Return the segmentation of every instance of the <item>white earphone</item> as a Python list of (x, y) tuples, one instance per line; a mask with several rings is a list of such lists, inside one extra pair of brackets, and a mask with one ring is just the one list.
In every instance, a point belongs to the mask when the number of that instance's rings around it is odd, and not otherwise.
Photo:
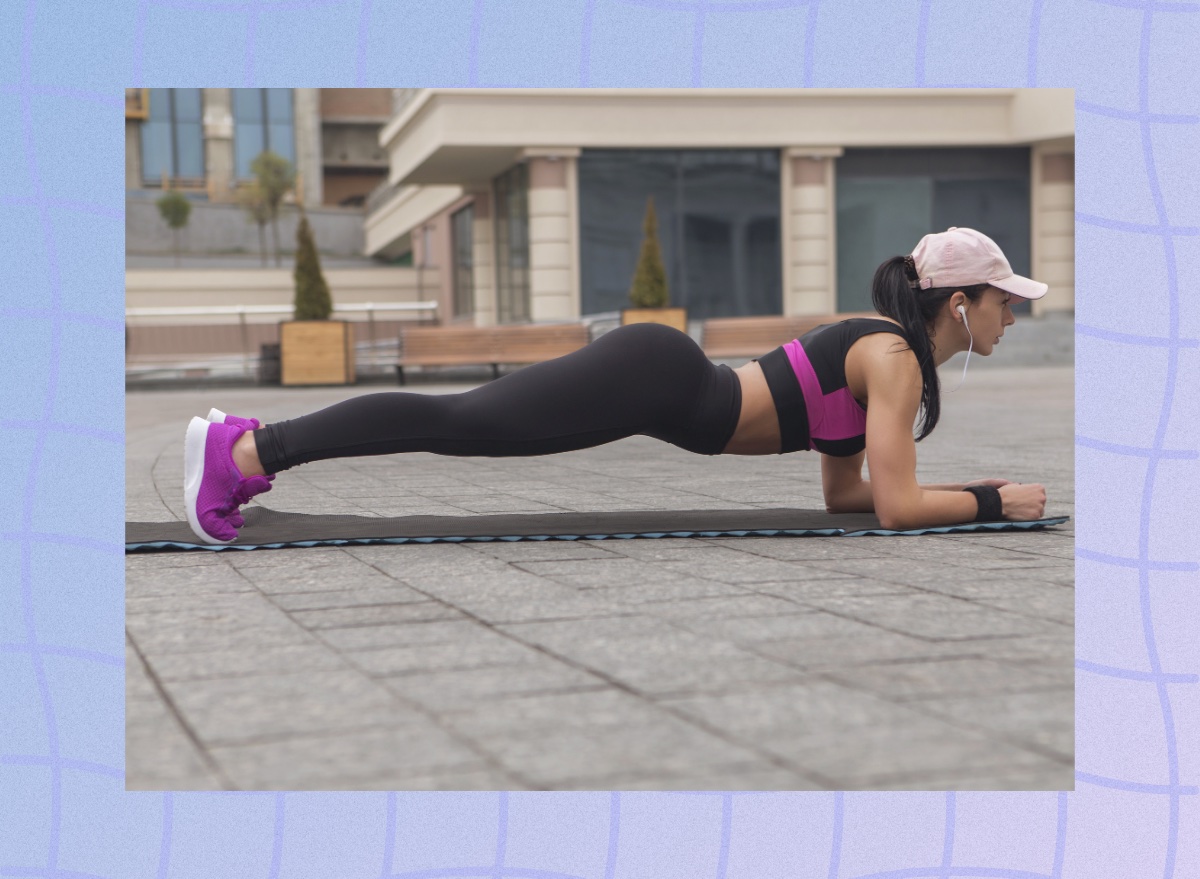
[(956, 306), (956, 310), (962, 315), (964, 324), (967, 330), (969, 337), (969, 346), (962, 376), (959, 383), (951, 392), (959, 389), (964, 383), (970, 356), (973, 349), (973, 335), (970, 330), (966, 315), (966, 308), (961, 304)]

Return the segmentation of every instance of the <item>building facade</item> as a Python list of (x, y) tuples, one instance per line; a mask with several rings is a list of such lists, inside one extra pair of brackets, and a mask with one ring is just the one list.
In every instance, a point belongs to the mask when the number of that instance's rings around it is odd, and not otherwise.
[(367, 202), (366, 252), (385, 259), (412, 259), (413, 266), (439, 270), (443, 318), (477, 324), (573, 320), (626, 307), (648, 200), (653, 198), (672, 304), (686, 307), (690, 318), (772, 314), (801, 315), (870, 309), (870, 276), (883, 258), (910, 251), (922, 234), (955, 226), (977, 227), (1000, 242), (1017, 272), (1048, 282), (1051, 291), (1031, 309), (1036, 314), (1073, 311), (1074, 118), (1070, 89), (907, 90), (405, 89), (392, 94), (393, 115), (379, 135), (389, 163), (388, 179)]
[(387, 157), (379, 142), (379, 131), (393, 115), (392, 89), (286, 89), (172, 88), (168, 89), (126, 89), (126, 189), (136, 193), (153, 193), (169, 186), (197, 200), (219, 203), (235, 202), (237, 186), (252, 179), (251, 163), (261, 151), (270, 150), (291, 161), (299, 174), (305, 207), (361, 207), (372, 190), (386, 179)]

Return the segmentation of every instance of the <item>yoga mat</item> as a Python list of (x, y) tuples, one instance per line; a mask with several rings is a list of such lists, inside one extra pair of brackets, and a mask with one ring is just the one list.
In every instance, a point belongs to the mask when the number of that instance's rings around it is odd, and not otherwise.
[(186, 522), (126, 522), (126, 552), (198, 550), (245, 550), (292, 547), (480, 541), (557, 540), (738, 536), (854, 536), (969, 532), (1038, 529), (1067, 522), (1068, 516), (1024, 522), (975, 523), (906, 531), (884, 531), (872, 515), (831, 515), (819, 510), (787, 509), (577, 512), (456, 516), (408, 516), (395, 518), (289, 513), (254, 505), (242, 511), (246, 522), (234, 544), (208, 545), (194, 536)]

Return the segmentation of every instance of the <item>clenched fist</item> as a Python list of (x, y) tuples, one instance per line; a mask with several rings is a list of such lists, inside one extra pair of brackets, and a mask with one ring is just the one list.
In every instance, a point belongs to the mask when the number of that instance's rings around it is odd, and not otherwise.
[(1002, 504), (1003, 517), (1007, 520), (1018, 521), (1039, 519), (1043, 517), (1046, 500), (1046, 494), (1044, 486), (1040, 484), (1030, 484), (1010, 483), (998, 489)]

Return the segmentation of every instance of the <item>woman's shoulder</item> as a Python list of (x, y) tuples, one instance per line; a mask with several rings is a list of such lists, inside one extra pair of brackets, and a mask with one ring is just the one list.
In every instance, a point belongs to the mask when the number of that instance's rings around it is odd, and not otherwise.
[(844, 319), (841, 323), (863, 334), (879, 332), (890, 332), (903, 335), (904, 331), (903, 326), (897, 321), (884, 316), (871, 315)]

